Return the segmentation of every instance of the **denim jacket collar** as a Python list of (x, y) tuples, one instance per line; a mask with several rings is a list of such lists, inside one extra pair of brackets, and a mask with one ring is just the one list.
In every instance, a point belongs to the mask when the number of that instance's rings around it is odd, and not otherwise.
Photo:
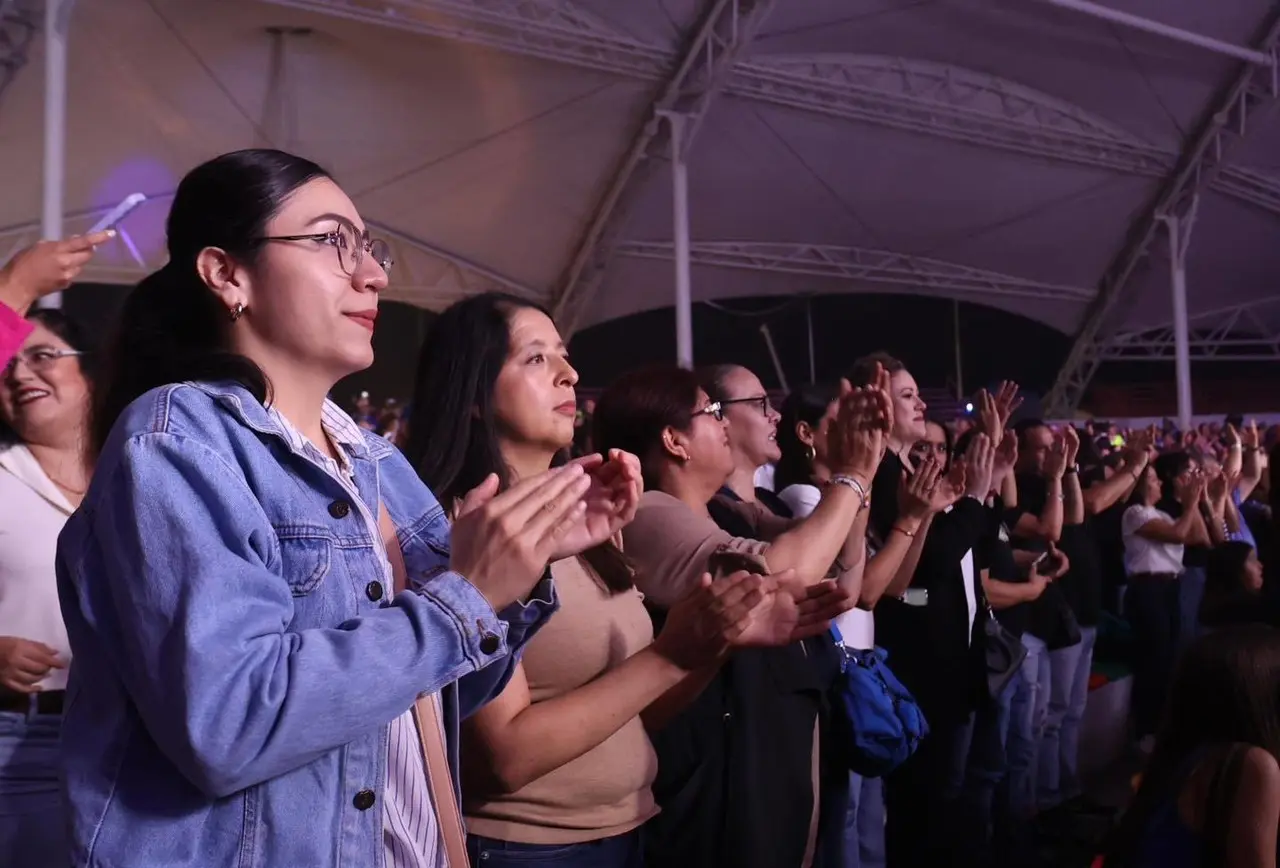
[[(216, 382), (193, 382), (188, 384), (209, 395), (226, 408), (243, 424), (260, 433), (277, 437), (295, 454), (304, 457), (305, 439), (294, 436), (282, 425), (277, 413), (262, 404), (241, 384), (231, 381)], [(383, 438), (366, 436), (350, 417), (330, 399), (326, 399), (322, 411), (327, 429), (339, 445), (348, 447), (355, 458), (379, 461), (391, 454), (392, 448)]]

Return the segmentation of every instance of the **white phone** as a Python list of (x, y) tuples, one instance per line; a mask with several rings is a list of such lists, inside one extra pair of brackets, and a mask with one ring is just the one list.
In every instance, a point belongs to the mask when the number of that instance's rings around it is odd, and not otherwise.
[(127, 197), (95, 224), (86, 234), (92, 234), (113, 228), (124, 219), (127, 215), (146, 201), (147, 197), (141, 193), (133, 193)]

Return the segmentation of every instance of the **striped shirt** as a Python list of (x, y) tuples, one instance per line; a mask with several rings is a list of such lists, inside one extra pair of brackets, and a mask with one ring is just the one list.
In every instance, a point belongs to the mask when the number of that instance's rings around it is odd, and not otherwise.
[[(442, 843), (414, 715), (411, 709), (390, 722), (383, 807), (383, 838), (385, 865), (389, 868), (448, 868), (448, 858)], [(350, 417), (331, 401), (326, 400), (322, 409), (322, 429), (334, 444), (338, 457), (337, 462), (314, 444), (273, 407), (267, 410), (293, 447), (342, 485), (365, 521), (376, 544), (385, 587), (393, 587), (393, 573), (386, 553), (377, 519), (364, 504), (355, 486), (353, 465), (349, 454), (366, 455), (367, 447), (362, 432)], [(437, 721), (442, 720), (439, 693), (430, 696), (437, 709)]]

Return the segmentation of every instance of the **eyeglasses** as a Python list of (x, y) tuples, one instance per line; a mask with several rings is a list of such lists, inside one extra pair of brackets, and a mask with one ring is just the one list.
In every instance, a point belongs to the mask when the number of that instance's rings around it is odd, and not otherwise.
[(15, 373), (17, 364), (22, 361), (33, 373), (42, 373), (48, 370), (61, 358), (83, 356), (84, 352), (68, 349), (64, 350), (45, 347), (35, 347), (15, 355), (3, 368), (3, 376), (6, 380)]
[(705, 415), (710, 416), (719, 422), (724, 422), (724, 412), (722, 402), (712, 402), (703, 407), (695, 410), (691, 414), (695, 420), (698, 416)]
[(730, 399), (719, 402), (722, 406), (727, 406), (740, 404), (749, 405), (755, 405), (763, 416), (768, 416), (772, 408), (769, 399), (767, 395), (756, 396), (734, 399)]
[(341, 269), (349, 276), (353, 276), (359, 268), (367, 253), (389, 275), (394, 264), (388, 243), (382, 239), (370, 238), (368, 232), (358, 233), (355, 227), (345, 222), (340, 222), (337, 228), (329, 232), (308, 234), (279, 236), (266, 236), (259, 240), (270, 242), (288, 242), (309, 241), (326, 244), (336, 249)]

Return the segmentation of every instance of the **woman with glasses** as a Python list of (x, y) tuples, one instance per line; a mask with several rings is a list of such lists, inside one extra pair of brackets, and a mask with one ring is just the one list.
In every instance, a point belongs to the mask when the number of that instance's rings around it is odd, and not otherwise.
[[(791, 509), (772, 492), (755, 484), (756, 471), (761, 467), (778, 461), (781, 455), (777, 441), (779, 417), (758, 377), (745, 367), (725, 364), (702, 368), (697, 372), (700, 385), (712, 401), (719, 402), (729, 423), (730, 443), (734, 459), (734, 471), (719, 493), (722, 497), (746, 503), (759, 503), (774, 514), (784, 518), (792, 518)], [(712, 512), (719, 522), (724, 516), (713, 504)]]
[(92, 357), (82, 328), (60, 311), (38, 310), (26, 318), (32, 330), (15, 356), (4, 366), (0, 384), (0, 854), (5, 865), (21, 868), (66, 862), (67, 847), (58, 781), (58, 749), (70, 648), (59, 605), (54, 559), (59, 533), (84, 496), (91, 470), (87, 439), (92, 389)]
[(601, 542), (592, 533), (620, 508), (607, 491), (585, 501), (591, 481), (582, 464), (538, 475), (499, 494), (492, 476), (464, 496), (454, 524), (400, 453), (325, 399), (337, 381), (372, 364), (372, 333), (391, 260), (386, 244), (368, 237), (354, 203), (318, 165), (280, 151), (252, 150), (223, 155), (194, 169), (180, 182), (167, 223), (168, 265), (139, 284), (126, 301), (98, 397), (92, 442), (98, 455), (93, 483), (60, 537), (57, 562), (59, 592), (74, 657), (63, 724), (62, 761), (73, 865), (263, 865), (425, 868), (466, 864), (455, 777), (458, 722), (502, 689), (518, 650), (558, 605), (545, 564)]
[[(851, 607), (860, 590), (865, 550), (866, 495), (878, 461), (889, 411), (887, 396), (876, 389), (842, 395), (829, 453), (834, 472), (817, 509), (800, 523), (778, 518), (759, 505), (720, 499), (747, 532), (729, 532), (714, 520), (709, 505), (734, 472), (735, 464), (724, 407), (710, 398), (691, 371), (662, 367), (627, 374), (611, 385), (597, 401), (594, 442), (602, 449), (622, 449), (640, 457), (646, 488), (635, 520), (623, 530), (624, 549), (637, 566), (637, 584), (651, 606), (666, 612), (717, 563), (750, 568), (771, 576), (781, 605), (811, 606), (830, 594), (839, 602), (831, 616)], [(731, 865), (743, 868), (811, 865), (815, 856), (819, 802), (818, 734), (827, 690), (838, 672), (838, 660), (829, 658), (825, 670), (800, 641), (827, 632), (823, 624), (779, 648), (746, 648), (729, 659), (691, 706), (653, 737), (660, 765), (653, 792), (662, 810), (645, 829), (647, 864), (676, 866)]]

